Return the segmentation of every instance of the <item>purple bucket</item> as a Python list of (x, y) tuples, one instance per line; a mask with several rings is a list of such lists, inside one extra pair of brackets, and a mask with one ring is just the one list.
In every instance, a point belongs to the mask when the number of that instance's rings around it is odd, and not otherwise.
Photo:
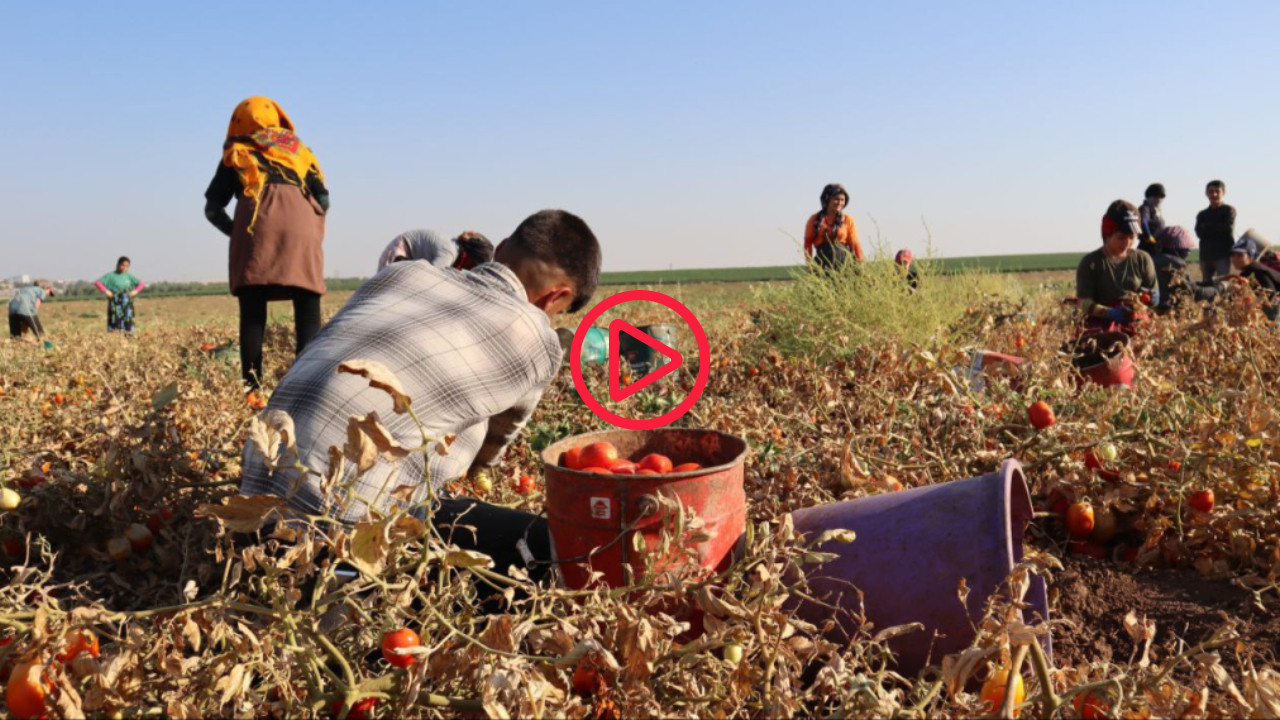
[[(889, 641), (901, 673), (914, 674), (930, 662), (939, 663), (944, 655), (961, 651), (971, 644), (990, 595), (1000, 589), (1014, 565), (1022, 559), (1022, 535), (1034, 512), (1020, 464), (1012, 459), (1004, 461), (998, 471), (987, 475), (799, 510), (792, 514), (797, 531), (813, 537), (831, 529), (851, 529), (857, 534), (853, 543), (829, 543), (820, 550), (838, 555), (837, 559), (812, 567), (807, 576), (813, 596), (845, 610), (828, 632), (828, 639), (843, 643), (859, 629), (857, 616), (863, 613), (877, 630), (915, 622), (924, 623), (925, 630), (907, 633)], [(1044, 581), (1036, 576), (1025, 598), (1027, 622), (1042, 622), (1049, 618)], [(822, 627), (832, 619), (832, 609), (802, 600), (796, 605), (797, 616)], [(962, 577), (969, 589), (967, 613), (956, 594)]]

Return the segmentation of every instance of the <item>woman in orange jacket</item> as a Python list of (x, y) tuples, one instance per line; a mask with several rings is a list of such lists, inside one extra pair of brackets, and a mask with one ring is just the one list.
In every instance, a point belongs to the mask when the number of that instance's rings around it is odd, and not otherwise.
[(815, 261), (824, 268), (832, 268), (843, 263), (851, 252), (858, 262), (863, 262), (864, 255), (858, 239), (856, 226), (852, 218), (843, 212), (849, 201), (849, 195), (842, 185), (833, 183), (825, 186), (820, 197), (822, 210), (810, 217), (806, 225), (804, 251), (807, 258)]

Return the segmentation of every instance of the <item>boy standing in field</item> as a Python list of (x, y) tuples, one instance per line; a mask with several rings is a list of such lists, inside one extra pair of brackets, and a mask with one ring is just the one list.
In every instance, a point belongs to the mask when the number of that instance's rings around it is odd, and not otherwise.
[[(245, 444), (241, 495), (272, 495), (286, 499), (293, 512), (351, 523), (400, 503), (422, 507), (428, 498), (428, 482), (435, 490), (470, 471), (495, 465), (528, 420), (561, 364), (562, 347), (549, 319), (560, 312), (576, 312), (590, 300), (598, 282), (602, 254), (595, 236), (583, 220), (563, 210), (546, 210), (528, 217), (496, 248), (493, 261), (463, 272), (422, 262), (394, 262), (364, 284), (313, 339), (272, 394), (266, 412), (282, 410), (292, 418), (299, 461), (320, 473), (331, 467), (330, 447), (342, 452), (349, 441), (348, 418), (374, 413), (390, 437), (407, 449), (423, 445), (423, 431), (433, 438), (455, 437), (444, 455), (430, 449), (429, 478), (423, 451), (410, 453), (398, 463), (378, 459), (362, 473), (349, 461), (335, 483), (348, 492), (325, 492), (319, 476), (282, 468), (272, 472), (254, 442)], [(354, 360), (376, 361), (396, 376), (415, 412), (396, 412), (390, 397), (355, 375), (337, 372), (340, 364)]]
[(1230, 256), (1234, 242), (1234, 224), (1236, 217), (1236, 209), (1222, 201), (1225, 195), (1225, 182), (1214, 179), (1206, 185), (1206, 192), (1210, 205), (1197, 215), (1195, 231), (1199, 240), (1202, 281), (1208, 283), (1216, 277), (1228, 275), (1231, 270)]
[(39, 306), (45, 298), (55, 295), (53, 288), (46, 283), (35, 281), (32, 285), (21, 287), (16, 290), (9, 303), (9, 323), (11, 338), (20, 339), (26, 331), (30, 330), (37, 341), (43, 337), (43, 328), (38, 316)]
[(1139, 248), (1151, 254), (1158, 249), (1157, 237), (1165, 227), (1165, 223), (1160, 207), (1163, 200), (1166, 196), (1165, 187), (1160, 183), (1153, 183), (1146, 189), (1144, 201), (1139, 209), (1142, 231)]

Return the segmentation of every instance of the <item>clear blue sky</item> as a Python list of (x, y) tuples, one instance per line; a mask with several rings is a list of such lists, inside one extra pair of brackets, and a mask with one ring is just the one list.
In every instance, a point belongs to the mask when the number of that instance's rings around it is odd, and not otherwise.
[(771, 265), (797, 261), (797, 238), (825, 182), (842, 181), (852, 193), (851, 211), (865, 239), (880, 232), (888, 246), (923, 250), (925, 218), (939, 255), (1090, 251), (1105, 204), (1119, 196), (1138, 202), (1148, 182), (1166, 183), (1168, 220), (1192, 226), (1208, 179), (1222, 177), (1243, 227), (1280, 237), (1276, 179), (1280, 2), (737, 2), (265, 3), (6, 3), (0, 14), (0, 61), (5, 77), (0, 127), (0, 277), (26, 272), (56, 278), (96, 278), (123, 252), (143, 279), (214, 280), (226, 278), (226, 239), (202, 218), (203, 192), (215, 168), (231, 109), (246, 95), (269, 94), (285, 107), (328, 174), (333, 203), (325, 246), (328, 276), (369, 275), (383, 246), (399, 231), (426, 226), (451, 234), (471, 227), (499, 241), (532, 210), (559, 206), (584, 216), (604, 243), (606, 270)]

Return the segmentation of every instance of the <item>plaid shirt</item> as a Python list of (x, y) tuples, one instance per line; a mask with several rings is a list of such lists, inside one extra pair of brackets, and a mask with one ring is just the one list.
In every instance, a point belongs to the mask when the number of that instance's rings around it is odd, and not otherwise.
[[(286, 411), (295, 423), (299, 456), (304, 466), (322, 473), (328, 469), (328, 448), (345, 446), (349, 416), (375, 412), (397, 441), (410, 449), (422, 445), (420, 430), (409, 414), (395, 415), (390, 396), (356, 375), (336, 373), (339, 363), (363, 358), (382, 362), (397, 376), (430, 437), (457, 436), (446, 457), (430, 451), (430, 482), (437, 488), (476, 466), (494, 466), (528, 419), (561, 364), (561, 347), (547, 315), (527, 301), (526, 291), (516, 275), (503, 264), (488, 263), (468, 272), (437, 268), (423, 261), (393, 264), (365, 283), (307, 346), (273, 394), (267, 408)], [(289, 498), (292, 509), (311, 514), (325, 513), (348, 523), (363, 518), (370, 507), (382, 510), (396, 502), (388, 495), (400, 485), (417, 486), (410, 503), (423, 503), (427, 495), (423, 453), (415, 452), (398, 464), (381, 460), (357, 480), (350, 461), (338, 487), (352, 486), (347, 503), (340, 492), (324, 507), (319, 478), (309, 474), (290, 496), (294, 472), (269, 472), (255, 444), (246, 443), (243, 458), (242, 495), (269, 494)]]

